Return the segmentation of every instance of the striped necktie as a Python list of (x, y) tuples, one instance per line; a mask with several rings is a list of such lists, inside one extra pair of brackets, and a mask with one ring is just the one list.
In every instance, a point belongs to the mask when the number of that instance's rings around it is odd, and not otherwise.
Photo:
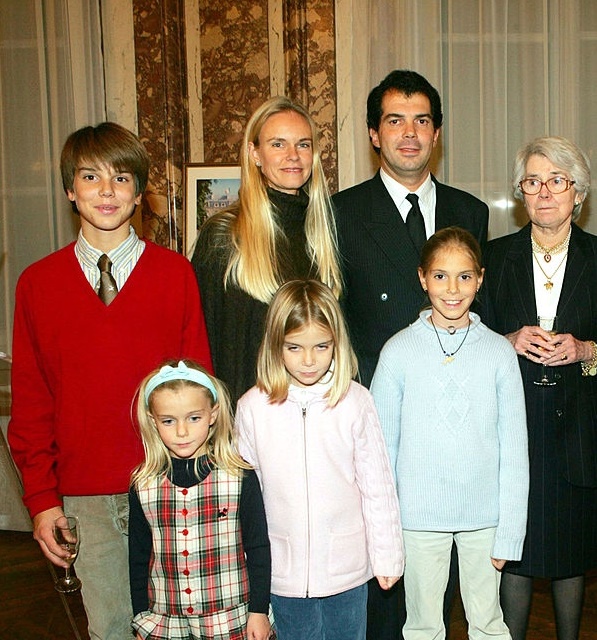
[(98, 294), (104, 304), (109, 305), (115, 298), (118, 292), (118, 288), (115, 280), (111, 272), (112, 263), (106, 254), (102, 254), (97, 262), (100, 272), (100, 276)]

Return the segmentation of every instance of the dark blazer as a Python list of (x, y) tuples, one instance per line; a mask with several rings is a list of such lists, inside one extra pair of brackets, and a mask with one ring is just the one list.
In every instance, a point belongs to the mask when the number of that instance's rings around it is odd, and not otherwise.
[[(372, 179), (333, 195), (344, 284), (343, 308), (355, 350), (358, 356), (361, 381), (364, 385), (369, 386), (382, 347), (389, 338), (415, 320), (426, 300), (418, 278), (419, 255), (411, 241), (404, 221), (382, 181), (378, 171)], [(433, 178), (436, 188), (436, 207), (435, 218), (436, 230), (449, 226), (459, 226), (469, 230), (483, 245), (487, 239), (488, 207), (469, 193), (441, 184)]]
[[(500, 334), (515, 332), (523, 326), (537, 325), (530, 232), (530, 223), (518, 232), (489, 242), (485, 254), (485, 274), (482, 316), (485, 323)], [(597, 487), (597, 377), (582, 377), (580, 362), (552, 369), (556, 383), (554, 387), (556, 431), (558, 435), (560, 471), (569, 482), (580, 486)], [(573, 223), (564, 280), (557, 310), (559, 333), (571, 333), (578, 340), (597, 340), (597, 237), (583, 231)], [(535, 423), (535, 395), (544, 391), (532, 383), (540, 377), (540, 366), (523, 357), (519, 358), (527, 401), (527, 419), (529, 427), (529, 450), (532, 456), (534, 430), (542, 427)]]

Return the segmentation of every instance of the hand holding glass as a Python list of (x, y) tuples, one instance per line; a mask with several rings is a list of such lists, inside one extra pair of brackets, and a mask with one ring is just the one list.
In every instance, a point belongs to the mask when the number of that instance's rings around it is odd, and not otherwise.
[[(537, 316), (537, 325), (541, 328), (549, 332), (553, 335), (556, 335), (557, 323), (557, 316), (553, 317)], [(541, 386), (552, 386), (556, 384), (556, 382), (550, 378), (548, 367), (542, 364), (541, 376), (540, 380), (534, 381), (534, 384)]]
[(80, 541), (79, 530), (79, 521), (75, 516), (62, 516), (58, 517), (54, 522), (54, 538), (59, 545), (64, 549), (69, 552), (70, 556), (65, 559), (69, 566), (65, 570), (65, 576), (58, 579), (55, 584), (55, 589), (62, 593), (70, 593), (78, 590), (81, 586), (81, 581), (70, 573), (71, 567), (78, 553)]

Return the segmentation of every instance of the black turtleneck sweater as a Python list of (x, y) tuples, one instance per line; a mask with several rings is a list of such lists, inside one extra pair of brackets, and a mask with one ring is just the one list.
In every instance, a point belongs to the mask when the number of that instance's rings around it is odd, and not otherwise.
[[(235, 215), (235, 208), (208, 218), (201, 230), (192, 260), (199, 285), (215, 374), (228, 386), (234, 407), (241, 395), (255, 384), (257, 354), (263, 335), (267, 306), (232, 284), (224, 289), (224, 275), (231, 253), (231, 225)], [(308, 196), (303, 191), (294, 196), (268, 188), (268, 194), (275, 211), (276, 221), (284, 236), (277, 240), (278, 260), (284, 281), (316, 277), (316, 267), (312, 265), (307, 252), (305, 225)]]
[[(246, 558), (250, 589), (249, 612), (268, 614), (271, 579), (271, 557), (264, 505), (258, 478), (253, 470), (246, 470), (244, 474), (239, 505), (242, 540)], [(152, 551), (152, 533), (135, 490), (131, 488), (129, 495), (130, 514), (129, 519), (129, 563), (131, 596), (134, 615), (142, 611), (148, 610), (149, 565)], [(185, 460), (172, 458), (173, 473), (170, 479), (176, 486), (188, 488), (202, 482), (209, 474), (212, 468), (205, 455), (198, 459), (198, 476), (194, 471), (194, 459)]]

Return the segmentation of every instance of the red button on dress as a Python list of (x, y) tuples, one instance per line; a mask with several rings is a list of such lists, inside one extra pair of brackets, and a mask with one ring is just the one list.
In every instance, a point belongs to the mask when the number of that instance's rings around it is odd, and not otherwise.
[(185, 590), (185, 593), (190, 594), (192, 591), (192, 589), (187, 587)]
[(184, 550), (183, 552), (182, 550), (182, 554), (184, 557), (188, 557), (189, 553), (189, 551), (188, 550)]

